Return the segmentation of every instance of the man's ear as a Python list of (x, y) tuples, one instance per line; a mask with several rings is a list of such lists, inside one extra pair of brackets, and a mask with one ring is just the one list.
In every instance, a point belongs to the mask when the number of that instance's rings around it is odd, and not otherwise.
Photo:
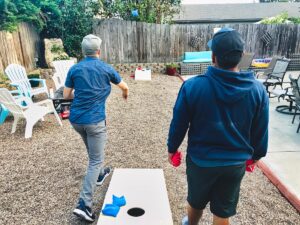
[(216, 57), (213, 52), (211, 58), (212, 56), (212, 63), (215, 64), (216, 64)]

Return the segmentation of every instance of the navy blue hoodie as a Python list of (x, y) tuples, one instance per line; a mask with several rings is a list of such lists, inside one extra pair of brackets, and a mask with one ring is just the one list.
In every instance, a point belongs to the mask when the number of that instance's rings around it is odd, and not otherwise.
[(187, 154), (199, 165), (205, 167), (223, 166), (240, 164), (251, 158), (257, 160), (266, 155), (268, 139), (269, 105), (268, 96), (262, 84), (256, 80), (252, 72), (233, 72), (213, 67), (209, 67), (206, 74), (195, 77), (184, 82), (180, 90), (173, 112), (173, 118), (170, 127), (168, 142), (168, 151), (172, 153), (176, 152), (183, 140), (188, 129), (188, 143)]

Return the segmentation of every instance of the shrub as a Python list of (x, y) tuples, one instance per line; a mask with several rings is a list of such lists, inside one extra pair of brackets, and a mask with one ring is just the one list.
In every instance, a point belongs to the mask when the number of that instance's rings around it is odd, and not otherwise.
[(166, 68), (176, 68), (176, 69), (180, 66), (178, 64), (174, 63), (169, 63), (171, 64), (166, 64)]

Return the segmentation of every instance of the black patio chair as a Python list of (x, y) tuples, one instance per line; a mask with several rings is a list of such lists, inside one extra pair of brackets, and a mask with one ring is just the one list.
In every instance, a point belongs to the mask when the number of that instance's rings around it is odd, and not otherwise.
[(259, 81), (263, 83), (266, 87), (266, 89), (269, 95), (270, 98), (271, 96), (271, 92), (269, 91), (269, 87), (273, 87), (274, 90), (277, 86), (280, 86), (282, 90), (283, 88), (284, 77), (287, 71), (287, 68), (289, 64), (290, 60), (288, 59), (282, 58), (284, 59), (277, 59), (274, 67), (271, 73), (267, 74), (267, 77), (264, 79), (256, 79)]
[(255, 72), (257, 78), (259, 78), (259, 76), (263, 76), (265, 78), (271, 73), (272, 73), (273, 70), (277, 60), (280, 59), (284, 58), (283, 57), (277, 56), (273, 56), (267, 68), (263, 69), (253, 69)]
[(238, 67), (240, 70), (241, 71), (247, 71), (250, 67), (252, 63), (254, 57), (254, 53), (244, 53), (241, 60), (238, 65)]
[[(293, 79), (291, 75), (289, 76), (291, 83), (291, 85), (293, 96), (294, 94), (293, 98), (295, 105), (295, 110), (292, 122), (293, 124), (297, 115), (297, 111), (300, 111), (300, 74), (296, 80), (294, 77)], [(297, 130), (297, 133), (299, 133), (300, 127), (300, 120), (299, 123)]]

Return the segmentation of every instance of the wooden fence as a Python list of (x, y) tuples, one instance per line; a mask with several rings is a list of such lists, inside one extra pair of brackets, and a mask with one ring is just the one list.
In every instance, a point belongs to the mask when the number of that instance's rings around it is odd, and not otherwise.
[[(201, 51), (208, 50), (207, 43), (212, 37), (213, 33), (213, 28), (222, 27), (226, 26), (231, 27), (239, 31), (243, 37), (246, 43), (246, 52), (255, 52), (255, 57), (266, 57), (274, 55), (287, 56), (293, 53), (300, 53), (300, 37), (300, 26), (296, 25), (272, 25), (250, 24), (179, 24), (169, 25), (149, 24), (140, 22), (111, 19), (109, 20), (95, 20), (93, 28), (93, 32), (103, 40), (102, 47), (102, 58), (109, 63), (151, 63), (180, 61), (184, 52), (189, 51)], [(195, 48), (191, 46), (191, 42), (195, 37), (199, 38), (199, 45)]]
[(16, 63), (24, 66), (28, 70), (34, 69), (35, 65), (35, 58), (39, 58), (40, 46), (40, 39), (38, 34), (35, 29), (32, 25), (25, 23), (19, 24), (18, 31), (12, 33), (1, 31), (0, 34), (0, 72), (3, 72), (8, 65), (12, 63)]

